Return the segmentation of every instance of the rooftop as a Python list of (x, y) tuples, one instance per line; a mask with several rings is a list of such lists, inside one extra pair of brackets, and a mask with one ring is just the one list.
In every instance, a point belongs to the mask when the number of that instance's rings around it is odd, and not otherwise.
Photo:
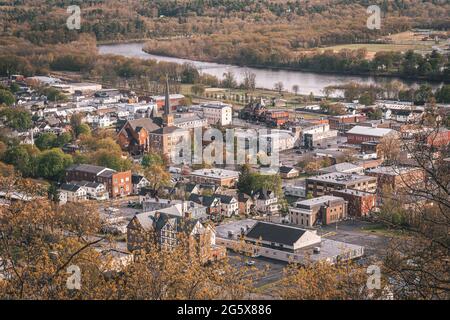
[(217, 179), (230, 178), (238, 178), (239, 176), (239, 172), (235, 171), (216, 168), (212, 168), (214, 169), (201, 169), (191, 172), (191, 175), (209, 177)]
[(106, 171), (115, 172), (114, 170), (104, 167), (86, 164), (80, 164), (78, 165), (74, 165), (68, 168), (67, 171), (81, 171), (90, 173), (98, 175), (101, 174)]
[(336, 164), (331, 166), (320, 169), (320, 172), (326, 173), (341, 172), (346, 172), (360, 170), (364, 169), (360, 166), (356, 165), (352, 163), (347, 162), (343, 162), (343, 163)]
[(295, 204), (298, 205), (305, 207), (312, 207), (317, 205), (321, 205), (325, 204), (329, 202), (339, 201), (339, 202), (343, 201), (343, 199), (339, 197), (327, 195), (323, 196), (306, 200), (296, 202)]
[(355, 174), (342, 173), (338, 172), (333, 172), (335, 173), (330, 173), (312, 177), (307, 178), (307, 180), (317, 181), (322, 182), (327, 182), (340, 184), (344, 184), (357, 182), (361, 182), (374, 180), (374, 177), (367, 176)]
[(263, 222), (258, 221), (248, 232), (245, 238), (260, 239), (264, 241), (279, 243), (291, 246), (296, 242), (308, 231), (297, 227), (282, 225), (273, 223)]
[(399, 175), (418, 170), (420, 170), (420, 168), (414, 167), (410, 167), (390, 166), (381, 166), (376, 168), (370, 169), (369, 168), (368, 173), (372, 173), (390, 175)]
[(374, 128), (363, 126), (355, 126), (346, 133), (350, 134), (365, 135), (367, 136), (382, 137), (388, 134), (394, 133), (395, 131), (391, 129), (383, 128)]

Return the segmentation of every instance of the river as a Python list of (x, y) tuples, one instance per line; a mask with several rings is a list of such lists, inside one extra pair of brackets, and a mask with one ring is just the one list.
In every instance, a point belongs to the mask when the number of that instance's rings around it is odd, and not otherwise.
[[(379, 84), (395, 79), (409, 86), (417, 86), (424, 81), (406, 81), (402, 79), (387, 77), (357, 76), (347, 75), (323, 74), (308, 72), (284, 70), (279, 70), (263, 68), (257, 68), (243, 67), (225, 64), (196, 61), (157, 55), (148, 54), (142, 50), (144, 43), (123, 43), (119, 44), (98, 45), (99, 54), (111, 54), (144, 59), (154, 59), (160, 61), (174, 62), (179, 64), (188, 63), (192, 63), (202, 73), (213, 75), (222, 80), (224, 72), (232, 71), (235, 75), (237, 81), (242, 82), (244, 71), (249, 70), (256, 75), (256, 88), (273, 89), (275, 83), (282, 82), (285, 90), (291, 91), (294, 85), (299, 85), (299, 93), (307, 95), (312, 93), (317, 96), (322, 96), (324, 88), (331, 85), (339, 85), (353, 81), (362, 84)], [(432, 84), (434, 88), (440, 86), (437, 84)]]

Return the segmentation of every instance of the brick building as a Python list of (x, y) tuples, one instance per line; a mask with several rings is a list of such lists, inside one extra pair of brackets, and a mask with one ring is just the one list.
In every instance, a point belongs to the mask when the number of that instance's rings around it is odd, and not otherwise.
[(196, 170), (191, 173), (189, 177), (190, 182), (201, 184), (212, 184), (217, 186), (226, 187), (230, 188), (235, 186), (238, 180), (239, 176), (239, 172), (230, 170), (226, 170), (217, 168), (211, 169), (202, 169)]
[(293, 207), (289, 208), (289, 218), (291, 223), (299, 225), (303, 227), (311, 227), (317, 225), (325, 225), (339, 221), (347, 218), (348, 202), (341, 197), (329, 196), (328, 195), (297, 202), (296, 202)]
[(105, 167), (83, 164), (70, 166), (66, 171), (66, 182), (77, 181), (84, 181), (102, 183), (112, 198), (117, 197), (126, 196), (132, 193), (133, 188), (132, 186), (131, 171), (119, 172)]
[(377, 179), (376, 177), (353, 174), (349, 174), (337, 172), (306, 178), (306, 190), (307, 194), (310, 193), (315, 197), (330, 194), (333, 190), (351, 189), (364, 191), (369, 192), (375, 192), (377, 188)]
[(354, 126), (359, 123), (363, 122), (368, 118), (363, 114), (351, 114), (347, 115), (343, 115), (331, 116), (328, 119), (330, 127), (330, 129), (334, 130), (338, 130), (340, 132), (346, 132), (352, 128)]
[(380, 193), (387, 187), (393, 192), (398, 192), (404, 190), (405, 187), (410, 186), (415, 186), (423, 184), (425, 181), (425, 173), (423, 169), (415, 167), (384, 166), (382, 166), (377, 168), (371, 169), (367, 171), (367, 175), (377, 178), (377, 192)]
[(375, 208), (376, 204), (376, 194), (357, 190), (347, 189), (342, 190), (335, 190), (331, 192), (334, 196), (342, 198), (348, 202), (348, 216), (357, 217), (367, 216), (371, 210)]
[(346, 133), (347, 137), (347, 143), (350, 144), (360, 145), (366, 142), (378, 142), (384, 137), (392, 134), (396, 134), (395, 130), (384, 128), (376, 128), (361, 126), (355, 126)]

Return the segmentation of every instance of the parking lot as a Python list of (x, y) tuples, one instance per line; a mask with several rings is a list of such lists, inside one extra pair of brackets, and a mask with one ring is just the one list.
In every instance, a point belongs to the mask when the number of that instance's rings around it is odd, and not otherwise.
[[(248, 268), (250, 273), (254, 274), (255, 272), (254, 268), (261, 272), (261, 275), (258, 275), (254, 284), (256, 288), (261, 287), (279, 281), (283, 276), (283, 270), (287, 265), (287, 263), (263, 257), (248, 257), (248, 258), (241, 255), (232, 251), (228, 251), (228, 256), (230, 260), (233, 265), (239, 268)], [(246, 265), (246, 261), (253, 261), (254, 265), (250, 267)]]
[(385, 249), (389, 241), (389, 237), (369, 232), (361, 229), (369, 227), (374, 224), (369, 222), (354, 220), (350, 220), (337, 223), (337, 229), (335, 224), (321, 227), (318, 232), (318, 233), (326, 238), (353, 244), (364, 246), (365, 257), (371, 259), (378, 259), (382, 257)]

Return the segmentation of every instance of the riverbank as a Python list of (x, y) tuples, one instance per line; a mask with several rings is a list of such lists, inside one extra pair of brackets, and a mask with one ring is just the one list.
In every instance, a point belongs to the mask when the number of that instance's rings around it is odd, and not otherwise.
[[(118, 55), (131, 58), (148, 59), (152, 59), (158, 61), (171, 62), (179, 64), (190, 63), (201, 73), (211, 75), (216, 77), (222, 80), (224, 72), (232, 72), (235, 76), (236, 83), (241, 83), (244, 79), (246, 71), (249, 71), (255, 74), (256, 86), (257, 88), (273, 90), (276, 83), (283, 83), (283, 91), (294, 92), (293, 87), (298, 88), (297, 94), (308, 95), (312, 93), (316, 96), (324, 96), (324, 88), (331, 86), (337, 86), (347, 84), (351, 82), (368, 85), (377, 85), (381, 86), (393, 80), (399, 81), (407, 87), (416, 87), (427, 82), (401, 79), (397, 77), (391, 77), (360, 75), (352, 75), (340, 73), (324, 73), (299, 71), (275, 68), (268, 68), (257, 66), (260, 68), (248, 67), (244, 67), (214, 62), (206, 62), (165, 56), (155, 55), (143, 51), (144, 43), (142, 42), (134, 43), (120, 43), (108, 45), (99, 45), (98, 50), (100, 54), (105, 54)], [(434, 90), (439, 87), (439, 83), (430, 83)]]
[(313, 73), (328, 75), (342, 75), (353, 76), (376, 77), (390, 78), (393, 79), (398, 78), (410, 81), (423, 81), (437, 84), (450, 83), (450, 80), (443, 75), (433, 78), (422, 76), (410, 76), (399, 73), (368, 72), (349, 71), (345, 70), (339, 71), (329, 71), (317, 69), (303, 68), (298, 68), (286, 66), (275, 66), (255, 64), (243, 64), (239, 61), (220, 61), (214, 58), (208, 59), (198, 59), (197, 57), (193, 57), (180, 55), (174, 55), (167, 52), (162, 52), (158, 50), (151, 50), (143, 45), (142, 51), (148, 54), (153, 55), (164, 56), (172, 58), (188, 60), (193, 60), (206, 63), (215, 63), (232, 65), (244, 68), (267, 69), (275, 71), (283, 70), (286, 71), (295, 71)]

